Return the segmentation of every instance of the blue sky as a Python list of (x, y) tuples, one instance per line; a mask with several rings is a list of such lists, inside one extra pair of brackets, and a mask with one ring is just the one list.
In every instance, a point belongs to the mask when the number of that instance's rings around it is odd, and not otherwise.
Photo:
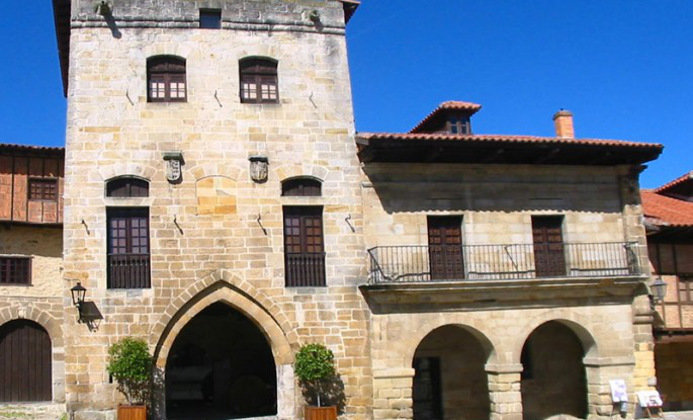
[[(506, 0), (364, 0), (347, 28), (357, 131), (407, 131), (442, 101), (454, 99), (481, 103), (483, 108), (473, 119), (473, 130), (480, 134), (504, 134), (553, 135), (552, 114), (563, 107), (574, 112), (576, 136), (586, 138), (610, 138), (664, 143), (665, 151), (641, 176), (642, 187), (654, 187), (692, 170), (693, 112), (693, 0), (584, 0), (576, 1), (534, 0), (528, 1)], [(0, 142), (52, 145), (64, 145), (65, 102), (62, 92), (50, 0), (18, 2), (0, 1), (0, 35), (6, 63), (0, 69)]]

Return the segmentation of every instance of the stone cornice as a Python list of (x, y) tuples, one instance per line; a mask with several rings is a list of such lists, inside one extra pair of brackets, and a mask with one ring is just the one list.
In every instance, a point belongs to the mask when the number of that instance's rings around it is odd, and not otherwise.
[(647, 276), (622, 276), (605, 278), (586, 278), (580, 277), (564, 278), (502, 280), (483, 280), (440, 281), (424, 283), (399, 283), (364, 285), (359, 287), (369, 306), (375, 314), (409, 312), (462, 311), (523, 308), (558, 307), (601, 304), (631, 304), (637, 287), (646, 280)]

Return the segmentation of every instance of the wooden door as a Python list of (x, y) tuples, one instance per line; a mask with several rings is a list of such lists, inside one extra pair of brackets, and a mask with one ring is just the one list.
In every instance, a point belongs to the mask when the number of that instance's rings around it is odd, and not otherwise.
[(566, 270), (564, 248), (562, 233), (562, 228), (563, 216), (533, 216), (532, 221), (535, 267), (537, 277), (562, 276), (566, 276)]
[(461, 227), (461, 217), (455, 216), (428, 216), (428, 230), (429, 252), (431, 279), (435, 280), (452, 279), (460, 279), (464, 278), (464, 268), (462, 250)]
[(440, 359), (436, 357), (415, 357), (413, 364), (415, 371), (415, 375), (413, 381), (413, 388), (412, 392), (414, 420), (443, 420), (441, 382)]
[(0, 327), (0, 402), (51, 401), (51, 343), (47, 332), (40, 326), (32, 321), (24, 320), (14, 320)]

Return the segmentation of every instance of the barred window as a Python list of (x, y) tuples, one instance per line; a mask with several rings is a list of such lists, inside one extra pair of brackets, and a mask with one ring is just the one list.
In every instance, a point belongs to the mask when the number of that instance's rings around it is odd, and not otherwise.
[(278, 90), (277, 61), (272, 59), (264, 58), (247, 58), (241, 60), (239, 64), (240, 72), (240, 92), (241, 102), (246, 103), (279, 103)]
[(29, 200), (45, 200), (56, 201), (58, 197), (58, 180), (50, 178), (29, 178)]
[(148, 102), (183, 102), (187, 100), (186, 87), (186, 64), (185, 59), (173, 56), (157, 56), (148, 58), (147, 66)]
[(28, 257), (0, 256), (0, 284), (10, 285), (17, 284), (31, 284), (31, 258)]

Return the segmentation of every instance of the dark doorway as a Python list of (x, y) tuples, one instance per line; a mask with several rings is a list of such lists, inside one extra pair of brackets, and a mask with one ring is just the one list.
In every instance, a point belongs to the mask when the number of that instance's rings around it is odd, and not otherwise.
[(488, 420), (490, 415), (490, 402), (487, 375), (485, 367), (489, 352), (473, 334), (459, 326), (449, 325), (435, 329), (424, 338), (416, 349), (413, 364), (415, 371), (412, 393), (414, 420), (440, 420), (449, 419)]
[(565, 414), (580, 418), (587, 418), (587, 392), (585, 372), (583, 363), (584, 351), (581, 343), (578, 338), (567, 326), (552, 320), (540, 326), (529, 336), (523, 348), (521, 358), (523, 369), (521, 376), (521, 390), (524, 420), (540, 420), (556, 415)]
[(464, 278), (464, 269), (462, 251), (461, 224), (461, 217), (455, 216), (428, 216), (428, 233), (431, 280), (460, 279)]
[(15, 320), (0, 326), (0, 402), (50, 401), (52, 397), (51, 388), (51, 343), (48, 333), (39, 325), (34, 322), (26, 320)]
[(538, 277), (565, 276), (566, 272), (563, 237), (562, 236), (562, 230), (563, 216), (532, 216), (532, 226), (536, 275)]
[(259, 329), (246, 317), (238, 311), (222, 303), (215, 303), (198, 314), (184, 327), (175, 339), (167, 360), (166, 371), (166, 391), (167, 419), (218, 420), (222, 419), (255, 417), (276, 414), (277, 389), (275, 365), (271, 350), (266, 339)]

